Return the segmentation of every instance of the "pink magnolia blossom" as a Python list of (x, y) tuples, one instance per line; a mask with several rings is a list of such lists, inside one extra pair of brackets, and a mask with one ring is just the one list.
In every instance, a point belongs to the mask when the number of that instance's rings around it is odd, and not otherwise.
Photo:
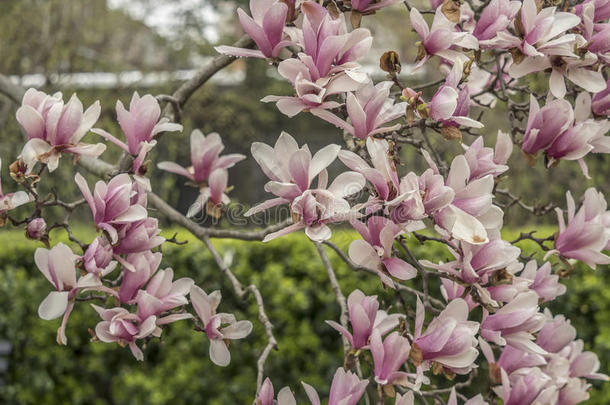
[(113, 249), (115, 254), (126, 254), (143, 252), (154, 248), (162, 244), (166, 239), (159, 235), (160, 231), (157, 218), (146, 218), (141, 220), (118, 226), (118, 238), (119, 242)]
[(381, 334), (384, 335), (397, 326), (402, 315), (396, 314), (389, 315), (384, 311), (379, 309), (379, 303), (376, 296), (365, 296), (360, 290), (356, 289), (348, 296), (347, 303), (348, 307), (350, 323), (352, 327), (352, 333), (336, 322), (328, 320), (325, 322), (345, 336), (351, 345), (352, 349), (356, 350), (368, 348), (369, 340), (373, 329), (379, 329)]
[(545, 309), (546, 322), (543, 327), (538, 333), (537, 340), (537, 344), (549, 353), (558, 353), (576, 338), (576, 330), (566, 318), (562, 315), (558, 315), (553, 318), (549, 310)]
[(74, 306), (74, 300), (79, 291), (83, 289), (91, 289), (109, 292), (114, 295), (113, 291), (102, 286), (100, 281), (91, 274), (85, 275), (76, 280), (76, 262), (78, 258), (66, 244), (59, 243), (51, 249), (38, 248), (35, 252), (34, 259), (38, 268), (54, 287), (56, 291), (51, 291), (38, 307), (38, 315), (45, 320), (55, 319), (63, 315), (62, 322), (57, 334), (57, 342), (66, 345), (67, 341), (65, 330), (69, 316)]
[(588, 400), (590, 396), (589, 392), (592, 386), (584, 380), (577, 378), (570, 378), (567, 384), (564, 385), (559, 392), (557, 403), (559, 405), (574, 405), (582, 402)]
[(468, 321), (468, 304), (460, 298), (451, 301), (443, 311), (431, 321), (423, 335), (421, 330), (424, 320), (425, 312), (424, 307), (418, 297), (415, 325), (414, 338), (412, 349), (412, 356), (423, 363), (424, 367), (429, 367), (432, 362), (436, 362), (458, 374), (466, 374), (473, 368), (474, 362), (478, 355), (476, 334), (479, 328), (479, 323), (472, 321)]
[(504, 345), (508, 344), (523, 351), (540, 354), (546, 354), (546, 351), (533, 342), (533, 333), (537, 332), (544, 326), (545, 320), (544, 315), (538, 312), (538, 295), (533, 291), (519, 293), (512, 301), (508, 303), (490, 316), (485, 309), (481, 326), (480, 336), (499, 345)]
[(296, 405), (296, 401), (289, 387), (285, 387), (281, 389), (278, 393), (277, 398), (277, 402), (274, 402), (274, 390), (273, 385), (270, 379), (266, 378), (261, 387), (255, 400), (254, 405)]
[(204, 330), (210, 341), (210, 347), (209, 351), (210, 357), (213, 363), (222, 367), (227, 366), (230, 362), (231, 357), (225, 340), (242, 339), (249, 335), (252, 329), (252, 323), (247, 320), (237, 321), (233, 314), (223, 313), (217, 313), (216, 311), (221, 299), (220, 291), (215, 291), (208, 295), (202, 289), (195, 285), (191, 285), (190, 296), (192, 305), (203, 324)]
[(306, 1), (301, 4), (301, 10), (304, 16), (302, 26), (302, 39), (303, 53), (299, 54), (299, 59), (309, 68), (311, 76), (314, 81), (318, 79), (343, 70), (347, 67), (353, 67), (352, 63), (366, 55), (372, 45), (372, 38), (369, 29), (357, 28), (348, 33), (343, 14), (334, 19), (324, 7), (313, 1)]
[(565, 257), (580, 260), (594, 269), (597, 264), (610, 264), (610, 257), (602, 252), (607, 246), (609, 235), (602, 220), (608, 206), (602, 193), (590, 187), (585, 193), (584, 203), (577, 213), (575, 203), (570, 191), (566, 192), (567, 204), (567, 226), (564, 219), (563, 210), (556, 208), (559, 225), (559, 232), (555, 242), (555, 250), (549, 253), (556, 252)]
[[(115, 144), (128, 153), (134, 156), (138, 156), (144, 147), (154, 142), (154, 137), (161, 132), (173, 132), (182, 130), (182, 125), (169, 122), (167, 118), (160, 118), (161, 110), (158, 102), (152, 95), (148, 94), (140, 97), (138, 93), (134, 92), (130, 101), (129, 110), (125, 109), (123, 103), (118, 99), (116, 106), (117, 119), (126, 138), (127, 144), (119, 140), (105, 131), (101, 130), (94, 131)], [(139, 160), (143, 160), (141, 156)]]
[(539, 269), (536, 260), (531, 260), (526, 264), (524, 269), (520, 276), (521, 277), (531, 281), (531, 283), (528, 288), (536, 292), (539, 297), (545, 302), (550, 301), (561, 295), (565, 294), (567, 287), (559, 282), (559, 275), (553, 274), (550, 262), (545, 262)]
[[(449, 206), (435, 213), (434, 218), (436, 225), (450, 234), (453, 238), (473, 244), (483, 244), (491, 240), (487, 230), (496, 230), (501, 226), (503, 213), (500, 209), (492, 204), (492, 193), (494, 185), (493, 175), (487, 175), (469, 182), (471, 177), (469, 164), (464, 155), (458, 155), (452, 162), (445, 184), (455, 192), (453, 200)], [(432, 168), (438, 173), (438, 168)]]
[(406, 107), (406, 103), (400, 103), (394, 104), (392, 99), (388, 98), (393, 83), (389, 81), (384, 81), (374, 85), (371, 81), (364, 85), (354, 93), (350, 92), (347, 93), (346, 104), (347, 113), (351, 123), (346, 122), (328, 111), (323, 109), (311, 110), (313, 114), (335, 125), (361, 140), (376, 134), (390, 132), (398, 129), (400, 124), (384, 127), (383, 125), (402, 116)]
[(207, 137), (198, 130), (194, 130), (191, 134), (191, 166), (185, 168), (173, 162), (164, 161), (158, 164), (159, 168), (185, 177), (194, 183), (201, 190), (198, 198), (189, 209), (186, 217), (191, 217), (201, 210), (209, 200), (213, 205), (225, 204), (229, 202), (229, 198), (225, 193), (229, 176), (227, 170), (246, 157), (241, 154), (231, 154), (219, 156), (225, 147), (218, 133), (211, 133)]
[(123, 274), (123, 278), (119, 290), (119, 297), (121, 302), (126, 303), (132, 303), (136, 297), (139, 289), (143, 287), (148, 282), (159, 266), (163, 255), (159, 252), (154, 252), (146, 251), (146, 252), (128, 255), (121, 263), (126, 269)]
[(555, 164), (560, 160), (578, 160), (584, 175), (588, 177), (588, 169), (583, 159), (589, 152), (598, 153), (610, 153), (610, 137), (606, 136), (610, 128), (610, 122), (607, 120), (594, 120), (589, 118), (591, 110), (592, 99), (588, 93), (582, 92), (576, 98), (574, 112), (574, 123), (568, 129), (561, 133), (545, 151), (548, 161), (549, 167)]
[(103, 153), (106, 148), (105, 144), (85, 144), (80, 141), (91, 129), (99, 117), (101, 109), (98, 100), (84, 112), (82, 102), (74, 94), (65, 106), (60, 92), (51, 96), (31, 88), (24, 94), (21, 107), (17, 111), (16, 116), (18, 121), (27, 133), (28, 141), (22, 151), (20, 156), (26, 164), (29, 173), (38, 161), (47, 164), (50, 173), (57, 168), (62, 153), (69, 153), (78, 156), (82, 155), (96, 157)]
[(173, 280), (173, 270), (170, 268), (164, 270), (160, 270), (150, 279), (145, 290), (140, 290), (135, 300), (138, 307), (137, 313), (141, 320), (154, 315), (156, 318), (156, 325), (161, 325), (184, 319), (190, 319), (192, 315), (185, 313), (174, 313), (164, 316), (160, 316), (165, 312), (189, 303), (186, 297), (194, 283), (192, 279), (188, 278), (181, 278), (177, 280)]
[(278, 73), (289, 81), (295, 89), (295, 96), (278, 96), (270, 95), (263, 98), (261, 102), (275, 102), (278, 109), (288, 117), (292, 117), (303, 111), (308, 111), (326, 119), (339, 119), (330, 117), (334, 114), (324, 110), (339, 108), (341, 104), (335, 101), (328, 101), (328, 97), (356, 90), (364, 84), (368, 78), (365, 74), (357, 71), (357, 66), (353, 64), (345, 64), (344, 69), (332, 75), (320, 77), (311, 71), (309, 66), (299, 59), (292, 58), (282, 61), (278, 66)]
[(492, 39), (496, 36), (498, 32), (503, 32), (513, 20), (520, 9), (521, 5), (520, 1), (498, 0), (492, 0), (483, 10), (477, 22), (472, 34), (479, 40), (482, 47), (483, 47), (484, 41)]
[(422, 40), (421, 47), (425, 54), (416, 66), (420, 67), (426, 62), (430, 56), (435, 55), (453, 62), (460, 60), (464, 61), (466, 57), (462, 53), (455, 49), (455, 47), (460, 47), (468, 49), (478, 49), (478, 43), (477, 38), (467, 32), (455, 31), (455, 23), (451, 22), (444, 14), (441, 7), (437, 8), (430, 28), (419, 11), (413, 6), (410, 13), (410, 20), (413, 28)]
[(26, 230), (26, 235), (27, 237), (35, 240), (39, 240), (44, 237), (46, 230), (46, 221), (42, 218), (36, 218), (27, 223)]
[(504, 405), (515, 405), (541, 403), (546, 403), (540, 401), (546, 394), (544, 390), (551, 382), (551, 378), (540, 370), (540, 368), (531, 368), (528, 373), (522, 374), (517, 374), (511, 380), (505, 371), (501, 369), (502, 379), (502, 385), (494, 389), (496, 393), (503, 401)]
[(575, 340), (560, 352), (560, 354), (566, 356), (570, 364), (569, 371), (570, 377), (575, 377), (593, 379), (605, 381), (609, 381), (610, 379), (607, 375), (598, 372), (600, 367), (599, 359), (595, 353), (588, 351), (583, 351), (584, 344), (582, 340)]
[[(33, 197), (24, 191), (19, 191), (12, 193), (3, 194), (1, 178), (0, 179), (0, 217), (7, 211), (11, 210), (29, 202), (33, 201)], [(2, 164), (2, 160), (0, 158), (0, 169)]]
[(446, 78), (445, 82), (437, 91), (430, 101), (430, 119), (442, 122), (444, 126), (462, 126), (478, 128), (483, 127), (483, 124), (468, 117), (470, 108), (470, 99), (468, 86), (458, 87), (462, 79), (463, 69), (463, 62), (458, 58)]
[(381, 335), (379, 331), (374, 329), (371, 336), (370, 349), (373, 357), (375, 381), (379, 384), (397, 384), (404, 385), (408, 376), (407, 372), (399, 371), (408, 358), (411, 347), (407, 338), (403, 337), (397, 332), (393, 332), (382, 341)]
[(286, 132), (282, 132), (273, 147), (259, 142), (254, 142), (251, 147), (252, 155), (259, 165), (264, 173), (271, 181), (265, 185), (265, 190), (274, 194), (277, 198), (266, 201), (250, 209), (244, 216), (249, 216), (275, 206), (286, 203), (291, 202), (305, 191), (309, 189), (313, 180), (319, 176), (319, 184), (327, 175), (326, 169), (336, 158), (341, 148), (337, 145), (328, 145), (317, 152), (312, 157), (307, 145), (303, 145), (300, 149), (294, 138)]
[(469, 146), (462, 145), (465, 149), (464, 156), (470, 169), (470, 181), (490, 175), (497, 177), (509, 169), (506, 164), (513, 150), (513, 144), (509, 135), (499, 130), (498, 132), (496, 144), (494, 149), (484, 146), (483, 137), (479, 137)]
[(462, 298), (467, 303), (469, 312), (471, 311), (479, 305), (479, 303), (475, 302), (471, 295), (468, 294), (464, 295), (465, 287), (459, 283), (446, 278), (441, 278), (441, 285), (440, 287), (441, 293), (446, 302), (449, 302), (457, 298)]
[(214, 48), (220, 53), (244, 57), (269, 58), (277, 58), (283, 48), (292, 44), (291, 41), (284, 39), (284, 26), (286, 22), (289, 11), (286, 2), (275, 0), (250, 0), (250, 9), (252, 17), (248, 16), (245, 11), (240, 8), (236, 9), (242, 27), (247, 34), (254, 40), (260, 50), (255, 50), (240, 48), (229, 46), (219, 46)]
[(148, 213), (145, 207), (141, 205), (131, 203), (132, 193), (134, 193), (131, 180), (127, 174), (121, 174), (112, 178), (107, 184), (102, 181), (98, 181), (95, 186), (94, 194), (92, 194), (86, 181), (78, 172), (75, 176), (75, 180), (90, 208), (97, 228), (106, 232), (113, 244), (118, 242), (119, 236), (116, 228), (121, 225), (127, 224), (145, 219)]
[(574, 14), (563, 12), (556, 12), (554, 7), (543, 8), (539, 13), (534, 0), (524, 0), (521, 10), (521, 24), (523, 31), (523, 38), (518, 38), (507, 33), (500, 33), (497, 37), (498, 41), (494, 44), (506, 48), (515, 48), (524, 56), (524, 60), (518, 60), (510, 66), (509, 72), (512, 77), (517, 78), (552, 67), (549, 84), (550, 91), (556, 98), (563, 98), (566, 92), (564, 76), (577, 85), (588, 91), (595, 92), (603, 90), (604, 84), (604, 79), (600, 71), (590, 70), (598, 59), (593, 53), (589, 52), (582, 58), (573, 52), (574, 45), (580, 47), (587, 41), (581, 36), (563, 33), (580, 24), (580, 18)]
[[(341, 366), (334, 374), (329, 394), (328, 405), (356, 405), (363, 395), (368, 384), (368, 380), (362, 380), (356, 375), (350, 371), (345, 371)], [(312, 405), (320, 405), (321, 401), (315, 389), (311, 386), (303, 382), (303, 386)]]
[(478, 244), (462, 243), (460, 253), (450, 248), (450, 251), (457, 260), (438, 265), (422, 259), (421, 263), (424, 265), (452, 275), (468, 283), (479, 283), (483, 285), (487, 284), (490, 278), (496, 271), (500, 270), (505, 271), (509, 274), (514, 274), (522, 269), (522, 264), (518, 261), (521, 250), (517, 247), (501, 239), (494, 239), (485, 244)]
[(322, 187), (306, 191), (292, 201), (291, 210), (295, 223), (285, 228), (265, 236), (263, 243), (304, 228), (307, 236), (313, 241), (320, 242), (330, 239), (331, 231), (327, 224), (346, 221), (356, 218), (360, 215), (351, 208), (345, 197), (359, 191), (364, 187), (365, 181), (363, 176), (355, 172), (345, 172), (338, 175), (328, 188)]
[(572, 125), (574, 118), (574, 112), (569, 102), (565, 100), (560, 99), (549, 102), (541, 109), (536, 99), (532, 94), (530, 101), (530, 106), (526, 130), (522, 145), (522, 150), (530, 155), (534, 155), (540, 151), (547, 148), (566, 130)]
[(364, 240), (355, 240), (350, 244), (349, 251), (349, 256), (353, 262), (363, 267), (376, 271), (384, 285), (394, 289), (394, 283), (391, 277), (394, 277), (400, 280), (407, 280), (413, 278), (417, 275), (417, 271), (414, 267), (398, 257), (394, 257), (392, 250), (394, 239), (403, 232), (401, 228), (390, 220), (384, 217), (376, 216), (371, 216), (368, 220), (366, 227), (362, 222), (355, 220), (351, 221), (352, 226), (363, 236)]
[(367, 150), (371, 158), (373, 168), (363, 159), (355, 153), (347, 150), (341, 150), (338, 155), (339, 159), (350, 169), (363, 175), (374, 187), (379, 197), (385, 201), (395, 198), (398, 192), (399, 182), (396, 167), (389, 154), (389, 145), (386, 140), (369, 137), (366, 141)]
[(143, 353), (140, 348), (136, 345), (136, 341), (147, 337), (155, 333), (156, 327), (156, 316), (151, 316), (145, 319), (141, 319), (137, 314), (131, 313), (126, 309), (119, 307), (107, 309), (91, 304), (103, 320), (96, 325), (95, 332), (97, 337), (100, 341), (108, 343), (113, 342), (118, 342), (121, 344), (128, 345), (134, 357), (141, 362), (144, 358)]
[(112, 272), (116, 267), (117, 261), (113, 260), (113, 250), (111, 245), (104, 237), (96, 237), (93, 241), (87, 248), (87, 249), (82, 257), (83, 266), (88, 273), (93, 273), (99, 278), (103, 277)]

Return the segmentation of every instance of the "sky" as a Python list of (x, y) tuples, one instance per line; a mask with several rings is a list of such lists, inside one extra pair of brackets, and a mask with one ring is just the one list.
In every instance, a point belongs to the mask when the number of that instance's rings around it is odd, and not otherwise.
[(203, 35), (209, 42), (214, 43), (218, 42), (219, 37), (217, 25), (220, 21), (220, 16), (212, 6), (205, 0), (107, 0), (110, 7), (117, 9), (117, 8), (125, 10), (132, 18), (143, 21), (145, 24), (154, 29), (161, 35), (171, 39), (175, 27), (182, 25), (185, 12), (192, 12), (195, 18), (203, 23)]

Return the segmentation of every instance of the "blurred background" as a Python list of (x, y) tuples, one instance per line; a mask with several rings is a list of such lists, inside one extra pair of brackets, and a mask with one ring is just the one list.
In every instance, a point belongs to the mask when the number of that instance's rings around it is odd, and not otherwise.
[[(25, 87), (36, 87), (47, 92), (62, 91), (66, 100), (75, 91), (86, 106), (99, 99), (102, 105), (102, 115), (96, 126), (121, 137), (114, 109), (117, 98), (128, 104), (132, 93), (169, 94), (216, 54), (212, 46), (231, 43), (243, 34), (235, 13), (237, 7), (248, 9), (246, 1), (195, 0), (0, 0), (0, 72)], [(255, 390), (255, 360), (265, 338), (258, 325), (250, 339), (232, 346), (232, 366), (222, 370), (208, 362), (206, 340), (186, 323), (171, 325), (160, 342), (148, 345), (144, 364), (136, 362), (126, 350), (114, 345), (91, 344), (87, 328), (95, 328), (95, 313), (85, 305), (77, 306), (68, 326), (69, 347), (57, 347), (54, 334), (59, 322), (44, 322), (36, 316), (36, 309), (49, 288), (33, 263), (33, 250), (41, 244), (25, 240), (21, 232), (6, 226), (0, 232), (0, 404), (124, 404), (249, 403)], [(301, 234), (269, 244), (222, 241), (217, 245), (243, 279), (260, 285), (281, 343), (266, 365), (277, 389), (288, 384), (302, 396), (301, 379), (324, 391), (341, 359), (340, 338), (322, 320), (337, 318), (338, 312), (321, 264), (310, 258), (317, 252)], [(221, 134), (228, 152), (248, 153), (252, 141), (273, 143), (283, 129), (314, 151), (329, 143), (343, 143), (338, 129), (304, 113), (288, 120), (273, 105), (259, 102), (265, 95), (291, 95), (292, 89), (265, 60), (239, 60), (233, 63), (196, 92), (183, 109), (184, 132), (165, 135), (150, 156), (153, 162), (172, 160), (187, 166), (189, 161), (188, 135), (195, 128)], [(566, 190), (571, 189), (577, 201), (587, 187), (595, 186), (608, 196), (610, 159), (591, 153), (586, 159), (594, 179), (586, 180), (575, 162), (565, 162), (547, 171), (540, 160), (533, 169), (517, 149), (510, 160), (511, 169), (502, 184), (529, 205), (553, 201), (564, 207)], [(568, 314), (586, 343), (586, 348), (598, 352), (604, 373), (610, 358), (610, 294), (608, 268), (601, 266), (595, 271), (580, 266), (567, 281), (569, 295), (559, 298), (553, 309)], [(378, 80), (385, 78), (378, 67), (379, 55), (393, 49), (400, 54), (404, 68), (400, 80), (410, 87), (441, 78), (434, 66), (409, 74), (417, 49), (405, 6), (397, 5), (362, 20), (363, 26), (372, 30), (375, 41), (370, 56), (362, 64)], [(164, 265), (173, 267), (179, 276), (190, 276), (207, 290), (223, 289), (228, 310), (234, 309), (244, 317), (255, 319), (255, 306), (236, 299), (199, 243), (184, 232), (178, 236), (190, 242), (184, 247), (164, 247)], [(16, 106), (0, 94), (0, 154), (5, 192), (14, 190), (7, 168), (20, 152), (24, 137), (14, 117)], [(266, 180), (251, 157), (230, 171), (231, 198), (249, 207), (265, 198), (263, 187)], [(156, 170), (152, 164), (152, 189), (184, 213), (198, 192), (184, 185), (183, 179)], [(538, 229), (541, 237), (555, 233), (556, 216), (533, 217), (515, 205), (506, 210), (507, 235)], [(69, 159), (62, 159), (59, 170), (40, 187), (58, 190), (66, 201), (78, 197), (72, 181), (75, 170)], [(359, 287), (368, 293), (386, 294), (374, 279), (349, 272), (330, 251), (345, 293)], [(499, 103), (496, 109), (483, 114), (485, 144), (493, 147), (498, 129), (508, 129), (507, 110)], [(414, 149), (401, 150), (402, 171), (422, 171), (426, 165)], [(446, 250), (410, 241), (420, 254), (436, 261), (448, 258)], [(461, 152), (460, 144), (433, 137), (434, 146), (447, 158)], [(76, 232), (88, 241), (94, 237), (87, 228), (91, 215), (83, 209), (77, 216)], [(610, 388), (596, 390), (591, 403), (610, 404)], [(335, 233), (336, 242), (346, 249), (354, 235), (347, 230)], [(530, 79), (530, 86), (544, 90), (547, 79), (542, 75)], [(121, 153), (111, 145), (103, 156), (113, 162)], [(464, 142), (469, 145), (475, 138), (465, 133)], [(164, 224), (168, 238), (175, 230)], [(59, 232), (52, 242), (63, 240)], [(215, 226), (228, 226), (225, 219)]]

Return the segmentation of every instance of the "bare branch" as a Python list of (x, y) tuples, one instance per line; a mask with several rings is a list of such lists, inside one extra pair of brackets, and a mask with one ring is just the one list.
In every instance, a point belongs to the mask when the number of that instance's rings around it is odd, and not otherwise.
[[(348, 311), (346, 299), (342, 292), (334, 271), (327, 255), (322, 245), (318, 242), (314, 242), (314, 243), (329, 277), (332, 288), (341, 311), (340, 320), (341, 325), (346, 329), (348, 328)], [(348, 352), (350, 348), (349, 344), (346, 338), (342, 334), (342, 339), (344, 347), (344, 354)]]

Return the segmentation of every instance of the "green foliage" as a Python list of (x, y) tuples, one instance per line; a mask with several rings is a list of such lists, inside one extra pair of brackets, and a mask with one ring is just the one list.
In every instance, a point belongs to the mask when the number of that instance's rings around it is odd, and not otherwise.
[[(135, 361), (128, 350), (117, 345), (91, 342), (87, 328), (94, 329), (98, 316), (87, 303), (78, 303), (66, 329), (70, 345), (66, 347), (56, 345), (55, 336), (59, 321), (43, 321), (37, 317), (37, 307), (51, 287), (34, 265), (33, 252), (38, 244), (24, 240), (17, 231), (4, 231), (0, 236), (0, 301), (0, 337), (13, 343), (8, 373), (4, 377), (6, 385), (0, 388), (0, 402), (10, 404), (52, 403), (57, 404), (203, 404), (250, 403), (255, 389), (256, 359), (266, 342), (263, 328), (256, 319), (256, 305), (252, 299), (238, 300), (208, 252), (189, 233), (179, 233), (178, 239), (190, 242), (185, 246), (168, 245), (163, 247), (164, 265), (173, 267), (177, 277), (191, 277), (208, 292), (219, 288), (223, 292), (222, 311), (235, 312), (238, 319), (250, 318), (256, 327), (249, 338), (231, 344), (232, 362), (226, 369), (215, 366), (208, 360), (208, 341), (204, 334), (194, 332), (192, 323), (183, 321), (170, 325), (163, 333), (161, 341), (154, 339), (146, 343), (144, 363)], [(306, 381), (314, 386), (324, 395), (333, 372), (343, 362), (340, 336), (323, 321), (338, 318), (339, 312), (326, 275), (314, 247), (304, 235), (296, 234), (265, 244), (259, 242), (215, 241), (215, 245), (243, 283), (257, 283), (265, 300), (268, 315), (274, 324), (279, 350), (271, 354), (265, 369), (277, 388), (288, 385), (304, 400), (299, 381)], [(607, 287), (608, 273), (600, 268), (595, 272), (587, 268), (578, 267), (567, 281), (569, 293), (553, 306), (553, 310), (565, 312), (586, 342), (585, 346), (599, 355), (604, 372), (610, 358), (610, 291)], [(394, 300), (395, 291), (384, 291), (377, 277), (349, 270), (333, 251), (326, 248), (345, 294), (358, 287), (367, 294), (378, 294), (381, 300)], [(439, 261), (449, 258), (444, 245), (432, 242), (423, 246), (411, 238), (408, 243), (417, 256)], [(337, 230), (332, 238), (344, 251), (355, 235), (353, 231)], [(608, 404), (610, 393), (607, 387), (593, 391), (594, 404)], [(403, 295), (404, 303), (413, 308), (413, 296)], [(521, 243), (525, 253), (533, 251), (534, 245)], [(480, 372), (481, 383), (486, 383), (485, 369)], [(541, 231), (541, 236), (550, 233), (550, 229)], [(432, 290), (439, 286), (432, 280)], [(417, 287), (417, 278), (412, 286)]]

